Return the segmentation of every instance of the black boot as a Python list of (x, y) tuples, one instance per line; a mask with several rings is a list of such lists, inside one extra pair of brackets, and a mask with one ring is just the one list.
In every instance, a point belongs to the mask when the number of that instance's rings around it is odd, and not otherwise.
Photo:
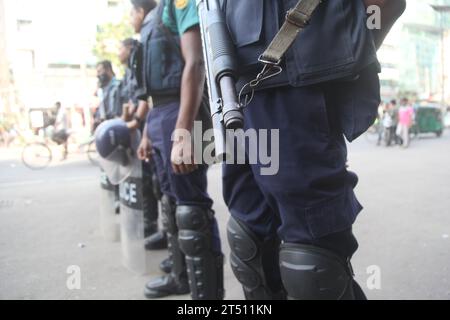
[(160, 269), (163, 273), (170, 274), (172, 270), (173, 261), (169, 258), (167, 258), (160, 263), (159, 267)]
[(190, 293), (189, 285), (187, 279), (183, 279), (186, 281), (178, 282), (172, 274), (169, 274), (153, 280), (147, 283), (144, 290), (144, 294), (146, 298), (151, 299), (161, 298), (172, 295), (184, 295)]
[(145, 243), (145, 247), (147, 251), (160, 250), (167, 249), (167, 245), (168, 246), (166, 233), (163, 231), (157, 231), (147, 238), (146, 237)]

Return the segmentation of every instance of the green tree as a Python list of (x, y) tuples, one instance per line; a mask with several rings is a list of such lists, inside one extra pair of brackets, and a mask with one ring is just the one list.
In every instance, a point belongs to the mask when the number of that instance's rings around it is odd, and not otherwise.
[(134, 33), (128, 17), (125, 15), (119, 23), (108, 23), (101, 25), (97, 27), (96, 43), (93, 52), (99, 61), (104, 60), (110, 60), (112, 63), (116, 72), (123, 75), (124, 69), (120, 62), (118, 58), (118, 52), (121, 41), (134, 35)]

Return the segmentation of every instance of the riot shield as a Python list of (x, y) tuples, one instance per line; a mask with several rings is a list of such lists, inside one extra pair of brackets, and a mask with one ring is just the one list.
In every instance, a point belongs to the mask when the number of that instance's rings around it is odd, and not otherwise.
[(105, 240), (112, 242), (116, 242), (120, 241), (120, 223), (118, 214), (116, 212), (115, 201), (116, 203), (115, 186), (111, 184), (104, 171), (102, 169), (100, 178), (101, 182), (100, 207), (100, 227), (101, 233)]
[(133, 170), (127, 179), (120, 184), (120, 197), (121, 205), (120, 224), (121, 232), (122, 260), (125, 267), (134, 272), (141, 275), (148, 273), (150, 264), (149, 254), (145, 247), (145, 225), (143, 205), (143, 177), (142, 162), (134, 157), (132, 161)]

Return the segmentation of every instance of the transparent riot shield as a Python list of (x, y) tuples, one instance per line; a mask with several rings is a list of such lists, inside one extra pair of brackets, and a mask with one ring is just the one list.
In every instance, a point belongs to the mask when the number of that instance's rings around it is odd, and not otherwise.
[(102, 169), (100, 178), (101, 180), (100, 208), (100, 227), (101, 233), (105, 240), (113, 242), (117, 242), (120, 241), (120, 223), (119, 216), (116, 212), (116, 208), (115, 203), (116, 203), (115, 186), (111, 184), (106, 175)]
[(142, 179), (143, 175), (142, 168), (142, 162), (136, 158), (133, 158), (133, 169), (130, 176), (123, 182), (120, 185), (121, 212), (120, 217), (122, 256), (122, 260), (125, 267), (134, 272), (141, 275), (146, 274), (150, 272), (150, 263), (149, 254), (145, 247), (145, 236), (144, 232), (145, 228), (144, 220), (143, 199), (143, 194), (142, 190), (143, 184)]

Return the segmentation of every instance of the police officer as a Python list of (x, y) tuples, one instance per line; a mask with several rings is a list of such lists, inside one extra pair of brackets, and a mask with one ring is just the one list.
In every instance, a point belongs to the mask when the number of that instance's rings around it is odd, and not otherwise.
[(169, 250), (173, 263), (171, 274), (147, 283), (144, 294), (150, 299), (175, 294), (183, 294), (191, 291), (192, 299), (223, 299), (223, 261), (217, 224), (212, 207), (213, 202), (207, 192), (207, 166), (194, 164), (190, 161), (192, 157), (191, 141), (187, 139), (179, 139), (172, 142), (172, 134), (177, 130), (192, 131), (195, 120), (200, 118), (205, 76), (198, 17), (194, 0), (164, 0), (155, 8), (156, 3), (152, 0), (132, 0), (132, 21), (135, 26), (141, 26), (141, 39), (144, 55), (144, 75), (147, 94), (151, 95), (154, 106), (148, 117), (144, 136), (139, 151), (140, 158), (145, 159), (151, 155), (155, 163), (163, 194), (162, 211), (168, 235)]
[[(120, 85), (120, 97), (123, 108), (123, 112), (122, 117), (130, 130), (138, 130), (143, 131), (145, 121), (148, 111), (148, 105), (147, 101), (137, 99), (142, 93), (143, 84), (142, 81), (142, 51), (138, 41), (130, 38), (122, 41), (119, 52), (119, 59), (126, 69), (124, 77)], [(143, 171), (142, 185), (144, 217), (144, 235), (146, 239), (145, 246), (147, 250), (155, 250), (167, 248), (167, 241), (165, 235), (162, 231), (158, 233), (158, 201), (154, 192), (153, 179), (154, 172), (152, 163), (144, 161), (142, 163), (142, 173)]]
[[(116, 78), (111, 62), (109, 60), (105, 60), (98, 63), (96, 68), (98, 80), (98, 87), (97, 96), (101, 102), (94, 115), (94, 131), (103, 121), (119, 118), (122, 113), (122, 107), (120, 97), (120, 89), (119, 91), (120, 82)], [(114, 186), (115, 200), (114, 207), (117, 214), (120, 212), (119, 186)]]
[[(266, 176), (261, 174), (262, 164), (225, 164), (223, 176), (225, 201), (232, 215), (228, 225), (228, 237), (231, 249), (231, 264), (236, 277), (242, 283), (246, 299), (365, 299), (364, 294), (353, 278), (350, 260), (359, 245), (352, 232), (352, 226), (362, 208), (353, 191), (358, 181), (357, 176), (346, 169), (347, 152), (345, 138), (352, 142), (374, 122), (380, 100), (376, 46), (380, 45), (389, 28), (404, 9), (404, 1), (390, 1), (401, 2), (394, 12), (382, 12), (382, 29), (373, 34), (366, 26), (367, 18), (365, 5), (385, 3), (389, 1), (361, 1), (331, 0), (321, 2), (312, 17), (310, 23), (288, 51), (281, 64), (282, 73), (258, 85), (253, 100), (244, 110), (245, 129), (279, 129), (280, 144), (278, 152), (280, 165), (277, 174)], [(227, 23), (236, 48), (240, 73), (238, 91), (262, 70), (258, 60), (285, 21), (286, 12), (297, 5), (298, 0), (223, 0)]]
[(100, 104), (94, 116), (94, 118), (96, 125), (104, 121), (116, 118), (121, 116), (122, 112), (122, 105), (120, 104), (119, 89), (120, 82), (116, 79), (111, 62), (107, 60), (105, 60), (98, 63), (97, 66), (98, 87), (97, 96), (100, 100)]

